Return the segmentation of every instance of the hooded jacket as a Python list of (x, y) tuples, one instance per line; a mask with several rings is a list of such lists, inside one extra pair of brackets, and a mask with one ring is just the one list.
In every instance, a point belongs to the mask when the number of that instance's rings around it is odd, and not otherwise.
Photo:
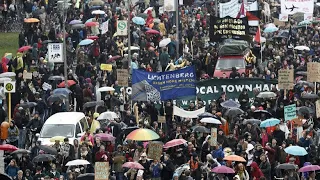
[(255, 176), (256, 180), (259, 180), (261, 176), (262, 178), (264, 175), (256, 162), (252, 162), (250, 166), (253, 168), (253, 172), (252, 169), (250, 174), (252, 179), (253, 178), (254, 178)]

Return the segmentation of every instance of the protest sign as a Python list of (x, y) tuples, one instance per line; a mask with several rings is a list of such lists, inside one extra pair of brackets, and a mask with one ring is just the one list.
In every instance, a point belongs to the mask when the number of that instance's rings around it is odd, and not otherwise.
[(211, 128), (211, 132), (210, 145), (213, 146), (217, 146), (217, 128)]
[(128, 82), (129, 74), (127, 69), (117, 69), (117, 77), (118, 85), (126, 87), (128, 86)]
[(93, 179), (98, 180), (108, 180), (109, 178), (109, 162), (96, 162), (95, 165), (95, 178)]
[(166, 123), (166, 119), (165, 116), (158, 116), (158, 123)]
[(289, 121), (293, 119), (297, 118), (296, 111), (296, 104), (292, 104), (292, 105), (285, 106), (284, 109), (284, 115), (285, 121)]
[(26, 71), (24, 71), (23, 74), (23, 79), (32, 79), (32, 73), (30, 73)]
[(112, 70), (112, 65), (110, 64), (101, 64), (100, 67), (101, 70), (110, 71)]
[(320, 80), (320, 63), (316, 62), (311, 62), (307, 63), (307, 81), (310, 82), (319, 82)]
[(291, 70), (287, 69), (282, 69), (278, 71), (278, 85), (279, 89), (283, 89), (288, 90), (293, 89), (294, 83), (294, 71), (292, 68)]
[(148, 158), (153, 159), (161, 160), (160, 159), (162, 153), (163, 147), (163, 143), (161, 142), (150, 142), (148, 145)]
[(317, 100), (316, 103), (316, 115), (318, 119), (320, 116), (320, 100)]

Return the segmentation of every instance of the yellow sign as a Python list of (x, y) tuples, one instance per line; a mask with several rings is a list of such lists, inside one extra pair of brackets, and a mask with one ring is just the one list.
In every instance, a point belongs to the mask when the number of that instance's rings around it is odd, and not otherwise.
[(9, 82), (4, 82), (4, 88), (5, 86), (4, 91), (6, 93), (15, 93), (15, 82), (13, 81), (7, 81)]
[(100, 67), (101, 70), (110, 71), (112, 70), (112, 65), (110, 64), (101, 64)]

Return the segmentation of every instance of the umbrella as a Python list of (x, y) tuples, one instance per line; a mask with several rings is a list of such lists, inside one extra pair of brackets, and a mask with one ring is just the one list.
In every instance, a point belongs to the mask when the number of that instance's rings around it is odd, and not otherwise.
[(54, 42), (51, 40), (46, 40), (42, 42), (42, 44), (46, 44)]
[(150, 29), (146, 31), (146, 34), (160, 34), (160, 32), (156, 30), (152, 29)]
[(111, 135), (113, 134), (100, 133), (98, 134), (96, 134), (95, 137), (99, 137), (102, 141), (110, 141), (110, 142), (115, 140), (115, 137)]
[(312, 22), (308, 20), (306, 20), (299, 22), (298, 25), (301, 26), (306, 26), (312, 24)]
[(83, 24), (74, 24), (76, 25), (72, 25), (71, 28), (72, 29), (81, 29), (85, 27), (85, 25)]
[(104, 119), (109, 120), (113, 120), (119, 118), (119, 116), (114, 112), (109, 111), (101, 113), (97, 119), (98, 120), (106, 120)]
[(208, 112), (205, 112), (198, 115), (199, 118), (210, 117), (214, 117), (216, 116)]
[(138, 16), (132, 18), (132, 22), (138, 25), (145, 25), (145, 23), (146, 23), (144, 18), (140, 17), (136, 17)]
[(12, 79), (7, 77), (4, 77), (0, 78), (0, 83), (4, 83), (5, 82), (13, 80)]
[(304, 99), (317, 99), (320, 97), (316, 94), (302, 94), (301, 98)]
[(19, 107), (27, 108), (31, 108), (37, 106), (37, 103), (35, 102), (26, 102), (19, 104)]
[(24, 52), (30, 50), (28, 49), (32, 49), (32, 47), (30, 46), (24, 46), (20, 48), (19, 47), (18, 52)]
[(50, 142), (53, 142), (58, 141), (63, 142), (65, 138), (64, 136), (55, 136), (51, 138), (50, 137)]
[(55, 156), (48, 154), (41, 154), (33, 158), (32, 162), (36, 163), (41, 162), (46, 162), (51, 161), (55, 159)]
[(202, 123), (215, 124), (223, 124), (217, 119), (212, 117), (206, 117), (208, 118), (203, 118), (199, 121)]
[(273, 23), (269, 23), (265, 25), (266, 29), (268, 27), (275, 27), (277, 26)]
[(12, 72), (5, 72), (0, 74), (0, 78), (9, 77), (15, 77), (16, 75), (16, 73)]
[(1, 173), (0, 174), (0, 179), (3, 180), (12, 180), (12, 179), (9, 175)]
[(187, 141), (183, 139), (174, 139), (170, 141), (165, 144), (163, 148), (167, 149), (173, 147), (174, 147), (188, 143), (187, 142)]
[(86, 174), (81, 174), (75, 179), (78, 180), (94, 180), (95, 178), (95, 174), (93, 173), (84, 173)]
[(90, 2), (89, 1), (89, 6), (100, 6), (104, 5), (104, 2), (100, 0), (94, 0)]
[(88, 102), (83, 105), (83, 108), (89, 108), (94, 107), (98, 105), (104, 105), (104, 101), (100, 100), (101, 101), (94, 101)]
[(91, 163), (86, 160), (81, 159), (77, 159), (75, 160), (70, 161), (64, 166), (74, 166), (87, 165)]
[(112, 87), (102, 87), (100, 88), (96, 91), (103, 92), (114, 91), (116, 90)]
[(90, 27), (98, 26), (100, 24), (97, 22), (87, 22), (86, 21), (85, 26)]
[(91, 19), (88, 19), (85, 23), (97, 21), (93, 18), (89, 18)]
[(37, 9), (33, 11), (32, 14), (33, 17), (37, 17), (44, 13), (44, 10), (42, 9)]
[[(68, 87), (69, 87), (76, 84), (77, 83), (73, 80), (67, 80), (67, 83)], [(65, 81), (62, 82), (57, 86), (61, 88), (64, 87), (65, 87)]]
[[(134, 50), (139, 50), (140, 48), (135, 46), (131, 46), (131, 48), (129, 49)], [(128, 47), (126, 47), (125, 46), (124, 51), (128, 51)]]
[(171, 38), (164, 38), (166, 39), (162, 39), (159, 43), (159, 47), (164, 47), (168, 45), (171, 41)]
[(0, 145), (0, 150), (7, 151), (15, 151), (19, 149), (20, 148), (18, 148), (15, 146), (8, 144), (2, 144), (4, 145)]
[(40, 22), (40, 20), (36, 18), (28, 18), (23, 20), (25, 21), (23, 22), (28, 23), (36, 23)]
[(155, 132), (149, 129), (141, 128), (142, 129), (137, 129), (133, 131), (129, 134), (128, 134), (126, 138), (130, 140), (141, 141), (149, 141), (153, 140), (158, 139), (160, 138), (158, 134)]
[(276, 166), (276, 169), (291, 170), (299, 169), (298, 168), (298, 166), (294, 164), (286, 163), (282, 164), (280, 164)]
[(100, 10), (96, 10), (92, 11), (92, 14), (95, 15), (104, 15), (106, 13), (104, 11)]
[(269, 118), (271, 119), (266, 119), (266, 120), (261, 122), (260, 127), (266, 128), (267, 127), (271, 127), (276, 125), (280, 123), (280, 120), (275, 118)]
[(310, 82), (299, 80), (301, 81), (299, 81), (295, 84), (297, 85), (303, 86), (314, 87), (314, 84)]
[(80, 24), (84, 23), (80, 20), (75, 20), (77, 19), (70, 21), (69, 24), (71, 25)]
[(266, 33), (271, 33), (275, 32), (279, 30), (277, 27), (275, 27), (269, 26), (271, 27), (266, 27), (263, 31)]
[(303, 50), (307, 51), (310, 51), (310, 48), (306, 46), (297, 46), (293, 49), (303, 51)]
[(52, 147), (44, 145), (39, 145), (39, 148), (45, 152), (53, 155), (57, 155), (58, 154), (56, 149)]
[(247, 161), (242, 157), (237, 155), (230, 155), (225, 157), (224, 156), (223, 160), (228, 161), (245, 162)]
[(300, 168), (298, 172), (307, 172), (320, 170), (320, 166), (318, 165), (308, 165), (306, 166), (305, 166), (301, 168)]
[(225, 108), (239, 108), (241, 105), (237, 102), (231, 99), (226, 101), (225, 101), (221, 103), (221, 106)]
[(144, 168), (140, 163), (136, 162), (127, 162), (123, 164), (122, 167), (126, 168), (135, 169), (144, 169)]
[(262, 122), (258, 119), (245, 119), (243, 122), (243, 124), (249, 124), (247, 123), (255, 124), (259, 124)]
[(235, 172), (233, 169), (225, 166), (218, 166), (214, 168), (213, 167), (212, 172), (214, 172), (220, 174), (234, 174)]
[(51, 81), (58, 80), (64, 80), (64, 77), (62, 76), (51, 76), (47, 79), (49, 80), (53, 80)]
[(87, 39), (90, 39), (95, 40), (100, 38), (97, 36), (88, 36)]
[(226, 116), (230, 116), (234, 117), (240, 114), (243, 114), (244, 112), (242, 109), (238, 108), (231, 108), (227, 110), (224, 114)]
[(305, 71), (299, 71), (294, 74), (298, 75), (307, 76), (307, 72)]
[(290, 154), (296, 156), (304, 156), (308, 154), (306, 150), (305, 149), (305, 148), (298, 146), (290, 146), (284, 149), (284, 151), (288, 154)]
[(49, 97), (47, 100), (52, 103), (55, 102), (60, 101), (67, 98), (65, 95), (61, 94), (54, 94), (50, 96)]
[(135, 17), (140, 17), (144, 19), (147, 19), (148, 15), (148, 14), (145, 13), (141, 13), (139, 14)]
[(257, 97), (260, 98), (275, 98), (276, 96), (276, 94), (272, 92), (260, 92)]
[(59, 88), (54, 90), (53, 89), (53, 94), (62, 94), (66, 96), (68, 96), (71, 92), (69, 89), (65, 88)]
[(117, 56), (113, 56), (107, 60), (107, 63), (111, 63), (120, 58), (122, 57), (119, 55), (115, 55)]
[(298, 114), (302, 115), (306, 115), (313, 114), (314, 113), (313, 109), (309, 108), (311, 107), (301, 106), (303, 107), (297, 107), (297, 110)]
[(78, 44), (81, 46), (85, 46), (93, 43), (95, 41), (91, 39), (85, 39), (83, 40)]
[(196, 126), (193, 130), (193, 132), (207, 133), (210, 133), (210, 130), (207, 128), (203, 126)]
[(19, 149), (14, 151), (10, 154), (30, 154), (31, 152), (31, 151), (24, 149)]

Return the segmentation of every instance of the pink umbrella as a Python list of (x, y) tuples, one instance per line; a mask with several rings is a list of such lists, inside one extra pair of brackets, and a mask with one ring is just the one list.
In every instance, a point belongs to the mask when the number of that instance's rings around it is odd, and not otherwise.
[(300, 168), (298, 172), (308, 172), (313, 171), (320, 170), (320, 166), (318, 165), (309, 165), (305, 166), (301, 168)]
[(85, 26), (89, 27), (98, 26), (100, 24), (97, 22), (88, 22), (84, 24), (86, 25)]
[(127, 162), (123, 164), (122, 167), (130, 168), (135, 169), (144, 169), (144, 168), (140, 163), (136, 162)]
[(160, 34), (160, 32), (156, 30), (152, 29), (150, 29), (146, 31), (146, 34)]
[(232, 174), (236, 172), (231, 168), (224, 166), (219, 166), (214, 168), (213, 167), (212, 172), (223, 174)]
[(90, 39), (95, 40), (99, 38), (98, 36), (88, 36), (87, 39)]
[(102, 133), (98, 133), (100, 134), (96, 134), (95, 137), (99, 137), (102, 141), (111, 141), (115, 140), (115, 136), (114, 138), (111, 134)]
[(164, 145), (165, 150), (166, 149), (177, 146), (187, 143), (187, 141), (183, 139), (176, 139), (172, 140), (168, 142)]

